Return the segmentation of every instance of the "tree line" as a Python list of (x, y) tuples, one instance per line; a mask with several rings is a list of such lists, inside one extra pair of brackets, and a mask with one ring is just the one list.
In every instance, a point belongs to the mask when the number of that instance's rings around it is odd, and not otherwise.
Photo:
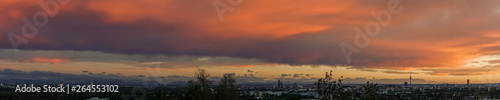
[[(217, 86), (213, 90), (211, 86), (213, 82), (209, 80), (210, 74), (204, 69), (198, 68), (195, 74), (195, 80), (189, 80), (188, 85), (184, 88), (187, 90), (184, 95), (185, 100), (238, 100), (238, 92), (236, 88), (236, 82), (234, 74), (224, 74)], [(376, 83), (368, 83), (359, 89), (347, 90), (342, 87), (343, 76), (336, 80), (333, 77), (333, 71), (330, 70), (330, 73), (326, 72), (325, 77), (318, 79), (318, 81), (314, 83), (316, 87), (318, 95), (321, 100), (356, 100), (360, 99), (369, 100), (379, 100), (379, 90)]]
[(195, 74), (195, 80), (189, 80), (188, 82), (187, 91), (184, 96), (186, 100), (236, 100), (238, 94), (236, 88), (236, 81), (234, 77), (234, 74), (224, 74), (220, 81), (216, 87), (215, 89), (215, 93), (212, 92), (212, 87), (211, 89), (212, 82), (213, 81), (209, 80), (210, 74), (205, 71), (207, 70), (199, 68)]
[(331, 69), (329, 74), (327, 71), (324, 78), (322, 78), (318, 79), (318, 81), (314, 83), (317, 89), (318, 95), (321, 100), (360, 100), (358, 99), (365, 100), (380, 100), (379, 94), (380, 90), (377, 86), (378, 85), (377, 83), (373, 83), (367, 82), (367, 84), (362, 87), (363, 88), (357, 89), (347, 90), (342, 87), (343, 76), (336, 80), (333, 77), (333, 72)]

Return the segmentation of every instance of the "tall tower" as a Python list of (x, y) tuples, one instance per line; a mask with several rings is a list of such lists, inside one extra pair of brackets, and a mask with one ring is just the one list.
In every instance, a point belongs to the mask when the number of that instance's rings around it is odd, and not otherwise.
[(412, 80), (411, 73), (410, 71), (410, 86), (412, 84)]
[(282, 88), (281, 87), (281, 82), (282, 81), (278, 80), (278, 89)]
[(283, 85), (283, 81), (280, 81), (280, 88), (281, 88), (285, 87)]
[(467, 86), (469, 86), (470, 85), (469, 80), (468, 78), (467, 80)]

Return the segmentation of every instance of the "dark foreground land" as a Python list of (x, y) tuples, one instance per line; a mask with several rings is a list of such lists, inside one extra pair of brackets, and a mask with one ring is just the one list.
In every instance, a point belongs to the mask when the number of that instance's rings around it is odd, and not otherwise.
[[(83, 100), (97, 97), (101, 99), (114, 100), (134, 100), (138, 99), (149, 100), (183, 100), (187, 98), (183, 96), (186, 92), (184, 87), (155, 87), (155, 88), (139, 86), (133, 87), (120, 87), (119, 93), (77, 93), (71, 92), (70, 94), (62, 93), (16, 93), (14, 88), (0, 88), (0, 99), (3, 100)], [(416, 85), (411, 87), (399, 85), (383, 85), (379, 86), (380, 92), (377, 98), (383, 100), (472, 100), (480, 98), (487, 100), (494, 99), (500, 99), (500, 88), (489, 86), (479, 86), (435, 85), (429, 84), (431, 85)], [(314, 87), (308, 87), (305, 85), (303, 89), (291, 88), (283, 89), (279, 89), (268, 87), (265, 85), (241, 85), (238, 91), (238, 100), (255, 100), (259, 99), (270, 100), (298, 100), (303, 99), (314, 100), (318, 100), (315, 94)], [(359, 92), (352, 92), (352, 99), (356, 100), (360, 100), (363, 94)], [(345, 90), (353, 90), (362, 85), (345, 85)], [(266, 85), (271, 86), (273, 85)]]

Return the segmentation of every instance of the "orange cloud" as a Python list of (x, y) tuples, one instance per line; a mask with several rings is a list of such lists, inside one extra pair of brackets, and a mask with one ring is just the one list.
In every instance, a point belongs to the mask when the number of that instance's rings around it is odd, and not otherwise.
[[(61, 7), (61, 12), (55, 17), (50, 19), (48, 25), (40, 30), (39, 35), (20, 47), (21, 49), (48, 50), (100, 51), (108, 53), (139, 54), (155, 54), (201, 56), (226, 56), (264, 60), (265, 62), (292, 65), (317, 65), (350, 66), (361, 69), (366, 68), (402, 70), (409, 70), (423, 68), (454, 68), (464, 64), (466, 60), (482, 55), (496, 54), (500, 53), (499, 33), (498, 1), (488, 1), (480, 2), (453, 0), (454, 1), (439, 0), (400, 1), (404, 9), (400, 14), (394, 15), (388, 26), (381, 29), (381, 35), (372, 38), (369, 46), (362, 49), (361, 53), (353, 55), (351, 64), (347, 64), (338, 46), (339, 42), (346, 42), (352, 44), (355, 32), (352, 27), (357, 26), (363, 28), (365, 23), (376, 20), (369, 12), (373, 10), (377, 11), (387, 9), (387, 1), (323, 0), (302, 1), (298, 0), (276, 0), (268, 1), (246, 0), (232, 11), (224, 13), (225, 19), (221, 22), (212, 4), (212, 0), (192, 1), (125, 0), (116, 1), (107, 0), (105, 1), (73, 1)], [(13, 8), (0, 8), (7, 15), (0, 15), (1, 26), (2, 30), (18, 32), (21, 26), (12, 24), (22, 22), (11, 17), (29, 16), (35, 11), (40, 11), (35, 2), (28, 3), (9, 1), (0, 1), (4, 4), (20, 5)], [(0, 34), (0, 48), (10, 48), (11, 44), (5, 37), (6, 32)], [(59, 63), (45, 60), (38, 61), (55, 64)], [(250, 67), (251, 65), (243, 64), (239, 67)], [(36, 62), (32, 58), (27, 62)]]
[(70, 62), (72, 61), (67, 59), (51, 58), (47, 58), (33, 57), (35, 58), (31, 58), (24, 60), (23, 60), (20, 62), (27, 63), (49, 63), (55, 65), (62, 63), (69, 62)]
[[(356, 5), (360, 1), (345, 1), (341, 0), (323, 1), (292, 1), (284, 0), (268, 1), (264, 2), (260, 1), (245, 1), (233, 11), (224, 13), (225, 18), (223, 22), (220, 21), (216, 14), (211, 0), (203, 1), (145, 1), (123, 0), (119, 2), (113, 1), (102, 1), (84, 2), (87, 10), (104, 13), (102, 21), (109, 24), (129, 23), (133, 23), (147, 19), (152, 19), (160, 21), (164, 23), (170, 23), (189, 24), (196, 28), (191, 30), (196, 31), (188, 36), (203, 35), (215, 35), (219, 38), (239, 38), (243, 37), (274, 38), (283, 38), (287, 36), (308, 32), (316, 32), (342, 25), (357, 24), (364, 24), (368, 19), (362, 20), (354, 20), (358, 16), (370, 16), (368, 10), (379, 7), (371, 5), (364, 5), (362, 6)], [(328, 18), (328, 16), (333, 16), (337, 18)]]

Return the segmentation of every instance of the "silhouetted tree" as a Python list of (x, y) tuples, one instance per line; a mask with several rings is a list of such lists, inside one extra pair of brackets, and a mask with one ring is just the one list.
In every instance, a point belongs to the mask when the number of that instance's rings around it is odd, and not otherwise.
[(489, 94), (488, 98), (491, 98), (489, 99), (494, 100), (495, 96), (495, 88), (491, 87), (488, 87), (488, 96)]
[(363, 97), (364, 100), (380, 100), (379, 95), (379, 89), (377, 87), (378, 84), (375, 83), (375, 84), (367, 82), (367, 84), (366, 85), (362, 87)]
[(188, 83), (188, 87), (187, 85), (188, 90), (186, 94), (185, 95), (187, 100), (209, 100), (211, 99), (212, 91), (210, 87), (210, 86), (212, 83), (213, 82), (208, 79), (210, 76), (210, 74), (205, 71), (205, 69), (198, 68), (197, 72), (195, 74), (196, 80), (189, 80)]
[(237, 92), (235, 83), (236, 81), (234, 77), (234, 74), (224, 74), (223, 78), (220, 81), (216, 89), (216, 93), (214, 99), (217, 100), (233, 100), (237, 99)]
[(478, 86), (476, 86), (475, 89), (474, 95), (472, 99), (475, 100), (481, 100), (486, 97), (487, 93), (484, 93), (480, 91)]
[(325, 77), (326, 78), (321, 78), (317, 80), (319, 81), (315, 83), (316, 87), (317, 87), (317, 91), (321, 100), (333, 100), (336, 98), (342, 99), (343, 98), (347, 98), (344, 94), (348, 94), (343, 92), (345, 92), (341, 85), (342, 85), (343, 77), (342, 75), (336, 82), (333, 78), (333, 72), (334, 71), (330, 70), (330, 73), (326, 72)]
[(473, 98), (471, 99), (475, 100), (479, 100), (480, 98), (480, 94), (477, 86), (476, 86)]

